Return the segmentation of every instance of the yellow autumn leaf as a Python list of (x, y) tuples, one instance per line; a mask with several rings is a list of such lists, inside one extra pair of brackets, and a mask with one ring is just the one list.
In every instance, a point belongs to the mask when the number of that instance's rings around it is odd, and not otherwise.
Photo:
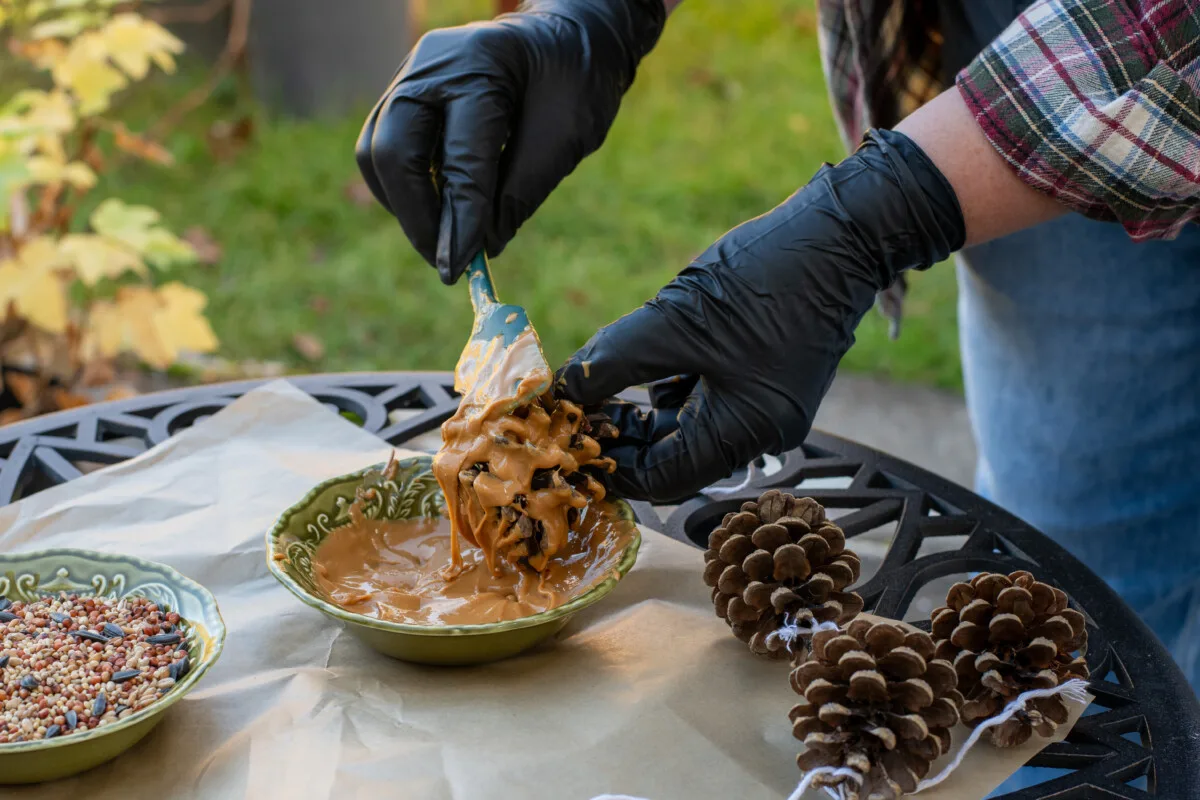
[(130, 271), (144, 276), (146, 272), (145, 265), (135, 252), (123, 244), (96, 234), (67, 234), (60, 242), (59, 248), (61, 253), (73, 263), (76, 274), (88, 286), (94, 285), (103, 278), (115, 278)]
[(109, 64), (107, 44), (100, 32), (92, 31), (76, 37), (72, 42), (65, 56), (54, 64), (52, 74), (56, 84), (72, 92), (79, 104), (79, 113), (85, 117), (107, 109), (113, 94), (126, 86), (127, 78)]
[(69, 50), (65, 43), (56, 39), (45, 39), (34, 41), (9, 40), (9, 50), (15, 54), (33, 63), (39, 69), (48, 71), (65, 58)]
[(85, 332), (83, 349), (86, 357), (90, 360), (102, 357), (109, 358), (116, 356), (124, 349), (125, 335), (125, 321), (120, 310), (115, 303), (99, 300), (93, 303), (89, 311), (88, 324)]
[(79, 12), (74, 12), (58, 18), (39, 23), (33, 26), (30, 32), (30, 38), (37, 40), (54, 38), (69, 39), (78, 35), (83, 31), (95, 26), (104, 19), (104, 15), (99, 13)]
[(207, 298), (202, 291), (178, 282), (170, 282), (160, 287), (157, 293), (162, 309), (156, 320), (162, 336), (176, 352), (210, 352), (216, 349), (219, 343), (203, 311), (207, 304)]
[(62, 333), (67, 327), (68, 313), (64, 282), (57, 272), (64, 266), (64, 260), (54, 241), (46, 237), (37, 237), (24, 245), (17, 253), (16, 258), (0, 262), (0, 313), (5, 314), (10, 307), (34, 325), (50, 333)]
[(48, 133), (63, 134), (71, 131), (75, 125), (75, 117), (70, 98), (61, 91), (24, 90), (16, 94), (0, 111), (0, 136), (35, 136)]
[(81, 162), (62, 163), (54, 158), (43, 156), (32, 156), (25, 161), (30, 177), (30, 182), (41, 184), (52, 184), (64, 182), (82, 190), (90, 189), (96, 184), (97, 178), (94, 172), (85, 164)]
[(96, 232), (124, 242), (139, 253), (145, 244), (147, 232), (155, 226), (160, 218), (159, 212), (147, 206), (128, 204), (117, 198), (110, 198), (101, 202), (93, 212), (89, 219), (91, 226)]
[(101, 202), (90, 218), (91, 227), (98, 233), (115, 240), (131, 248), (153, 265), (163, 268), (173, 263), (190, 261), (195, 258), (194, 250), (185, 242), (157, 224), (160, 218), (158, 212), (146, 206), (130, 205), (114, 197)]
[(108, 358), (122, 351), (131, 351), (147, 364), (158, 369), (165, 369), (175, 362), (182, 351), (209, 352), (217, 348), (218, 342), (202, 312), (207, 300), (202, 292), (178, 283), (169, 283), (156, 290), (146, 286), (130, 286), (119, 289), (113, 303), (99, 303), (93, 308), (88, 331), (88, 344), (91, 351)]
[(161, 26), (134, 13), (122, 13), (112, 18), (100, 33), (106, 43), (110, 58), (133, 79), (140, 80), (148, 73), (151, 59), (164, 71), (170, 72), (174, 70), (173, 54), (182, 53), (183, 43)]

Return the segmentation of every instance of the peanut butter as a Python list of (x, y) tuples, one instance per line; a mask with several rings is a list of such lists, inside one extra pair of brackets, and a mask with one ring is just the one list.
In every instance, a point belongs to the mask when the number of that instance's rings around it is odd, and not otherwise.
[(540, 574), (527, 569), (510, 569), (495, 575), (488, 567), (483, 549), (470, 549), (462, 553), (462, 568), (449, 578), (442, 573), (455, 541), (447, 518), (423, 518), (402, 521), (366, 520), (352, 507), (352, 523), (330, 534), (317, 550), (313, 564), (314, 577), (333, 602), (350, 611), (393, 622), (434, 625), (484, 624), (520, 618), (552, 609), (580, 595), (612, 574), (633, 536), (633, 524), (619, 518), (605, 502), (584, 507), (556, 555)]
[[(592, 425), (578, 406), (547, 394), (513, 410), (512, 399), (500, 390), (520, 383), (517, 396), (549, 379), (545, 369), (529, 371), (531, 349), (539, 346), (532, 328), (514, 340), (486, 386), (458, 387), (464, 395), (456, 414), (442, 425), (443, 446), (434, 460), (433, 471), (445, 497), (452, 530), (447, 578), (452, 579), (466, 564), (458, 537), (479, 548), (487, 571), (497, 578), (503, 574), (501, 559), (543, 572), (567, 545), (572, 526), (591, 503), (604, 500), (604, 486), (579, 469), (591, 464), (611, 469), (612, 461), (600, 457), (600, 445), (590, 434)], [(496, 340), (463, 353), (463, 362), (482, 363), (494, 357)]]

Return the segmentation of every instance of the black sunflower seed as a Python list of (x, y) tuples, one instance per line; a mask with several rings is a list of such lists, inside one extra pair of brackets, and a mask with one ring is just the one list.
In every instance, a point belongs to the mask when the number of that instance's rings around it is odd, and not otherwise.
[(11, 607), (12, 603), (13, 602), (6, 597), (0, 597), (0, 611), (4, 611)]
[(24, 689), (31, 691), (35, 689), (40, 685), (38, 680), (31, 675), (26, 675), (20, 682), (20, 686)]
[(115, 707), (115, 713), (117, 714), (118, 718), (122, 712), (131, 708), (127, 705), (122, 704)]
[(46, 732), (44, 738), (49, 739), (53, 738), (61, 733), (61, 727), (56, 724), (49, 727)]
[(148, 637), (146, 643), (153, 645), (174, 645), (182, 642), (182, 637), (177, 633), (168, 633), (166, 634), (160, 634)]
[(6, 655), (0, 658), (0, 670), (6, 668), (10, 660), (10, 655)]
[(107, 708), (107, 698), (105, 692), (101, 691), (93, 703), (92, 710), (92, 716), (98, 718), (102, 716)]
[(103, 627), (101, 633), (109, 638), (122, 638), (126, 635), (123, 629), (111, 622), (106, 622)]
[(18, 619), (18, 617), (10, 612), (6, 611), (0, 611), (0, 622), (7, 623)]
[(67, 730), (72, 731), (76, 728), (78, 721), (77, 713), (73, 709), (67, 711), (65, 715), (65, 719)]
[(57, 612), (51, 612), (50, 616), (52, 620), (60, 624), (65, 624), (71, 622), (71, 617), (65, 614)]
[(71, 631), (70, 635), (75, 636), (82, 639), (86, 639), (90, 641), (104, 643), (108, 641), (108, 638), (98, 633), (88, 630), (79, 630), (75, 631)]
[(176, 681), (180, 680), (190, 671), (190, 662), (189, 658), (186, 654), (183, 658), (171, 664), (168, 669), (169, 677)]
[(141, 674), (140, 670), (133, 669), (116, 672), (111, 679), (114, 683), (122, 683), (140, 675)]

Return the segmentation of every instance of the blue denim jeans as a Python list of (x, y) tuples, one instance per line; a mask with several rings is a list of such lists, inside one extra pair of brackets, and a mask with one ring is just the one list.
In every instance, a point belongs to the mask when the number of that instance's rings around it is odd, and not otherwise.
[(977, 491), (1052, 537), (1107, 581), (1135, 609), (1164, 642), (1194, 687), (1200, 691), (1200, 231), (1193, 226), (1175, 241), (1133, 244), (1119, 226), (1071, 216), (965, 251), (959, 261), (959, 322), (967, 401), (979, 452)]

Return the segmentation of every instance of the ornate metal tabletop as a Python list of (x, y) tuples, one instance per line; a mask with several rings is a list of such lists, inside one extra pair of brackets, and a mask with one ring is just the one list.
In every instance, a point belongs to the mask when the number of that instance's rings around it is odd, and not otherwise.
[[(724, 514), (772, 487), (786, 488), (822, 502), (849, 537), (882, 543), (873, 573), (866, 558), (859, 588), (869, 610), (894, 619), (926, 619), (936, 596), (954, 579), (970, 572), (1027, 570), (1064, 590), (1089, 619), (1092, 705), (1064, 742), (1050, 745), (1029, 764), (1044, 782), (1003, 796), (1009, 800), (1044, 798), (1200, 798), (1200, 703), (1162, 645), (1115, 593), (1071, 555), (1025, 523), (969, 491), (920, 468), (840, 438), (814, 431), (803, 447), (759, 464), (764, 468), (745, 489), (718, 497), (699, 496), (670, 509), (634, 503), (641, 521), (679, 540), (701, 548)], [(246, 381), (168, 391), (59, 413), (0, 428), (0, 505), (75, 478), (97, 466), (127, 460), (225, 406), (263, 381)], [(292, 384), (397, 446), (434, 431), (457, 407), (450, 373), (362, 373), (295, 377)], [(645, 402), (645, 393), (631, 392), (630, 399)], [(741, 483), (738, 475), (725, 483)]]

